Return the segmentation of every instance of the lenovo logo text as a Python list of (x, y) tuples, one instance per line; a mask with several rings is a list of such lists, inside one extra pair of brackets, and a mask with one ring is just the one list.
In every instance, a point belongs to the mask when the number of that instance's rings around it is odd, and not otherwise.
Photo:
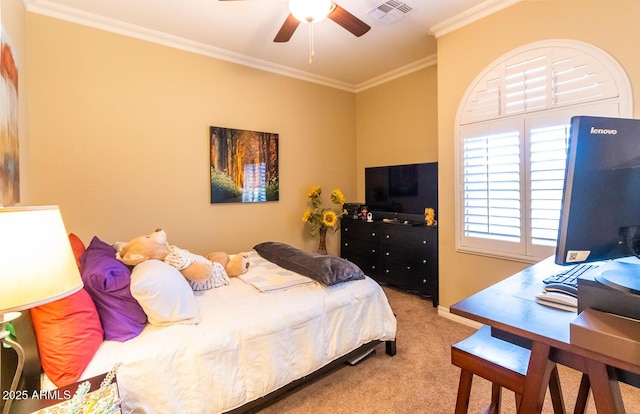
[(592, 134), (609, 135), (615, 135), (619, 132), (615, 129), (608, 129), (591, 127), (590, 133)]

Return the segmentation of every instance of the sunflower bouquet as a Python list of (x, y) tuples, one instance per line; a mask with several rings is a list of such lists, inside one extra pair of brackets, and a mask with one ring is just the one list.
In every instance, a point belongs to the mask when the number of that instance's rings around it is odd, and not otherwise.
[(335, 189), (330, 193), (330, 202), (340, 207), (339, 213), (335, 211), (330, 207), (325, 207), (321, 197), (322, 191), (320, 186), (316, 185), (309, 190), (307, 195), (310, 200), (311, 207), (306, 209), (302, 217), (302, 221), (309, 224), (310, 228), (310, 232), (312, 236), (320, 235), (320, 246), (318, 252), (326, 255), (326, 250), (325, 237), (327, 229), (332, 228), (334, 232), (338, 230), (338, 220), (345, 212), (342, 207), (345, 200), (343, 193), (339, 189)]

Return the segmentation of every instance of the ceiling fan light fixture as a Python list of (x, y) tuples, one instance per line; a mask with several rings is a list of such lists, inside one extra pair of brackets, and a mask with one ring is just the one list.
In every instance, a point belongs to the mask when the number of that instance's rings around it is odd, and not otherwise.
[(289, 8), (292, 15), (297, 19), (302, 22), (315, 23), (327, 17), (327, 16), (335, 7), (331, 0), (289, 0)]

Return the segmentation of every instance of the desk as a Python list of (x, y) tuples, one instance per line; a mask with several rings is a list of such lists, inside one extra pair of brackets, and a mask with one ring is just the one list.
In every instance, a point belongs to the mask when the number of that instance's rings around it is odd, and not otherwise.
[(598, 413), (625, 413), (615, 368), (640, 375), (640, 361), (636, 364), (619, 360), (603, 353), (595, 352), (577, 346), (570, 343), (570, 323), (577, 317), (576, 313), (559, 310), (538, 304), (535, 300), (535, 294), (542, 291), (544, 277), (558, 271), (559, 267), (549, 258), (510, 277), (451, 306), (450, 312), (481, 323), (527, 341), (531, 346), (531, 355), (522, 402), (521, 411), (525, 413), (537, 413), (541, 411), (550, 371), (546, 362), (550, 360), (588, 374), (594, 399)]

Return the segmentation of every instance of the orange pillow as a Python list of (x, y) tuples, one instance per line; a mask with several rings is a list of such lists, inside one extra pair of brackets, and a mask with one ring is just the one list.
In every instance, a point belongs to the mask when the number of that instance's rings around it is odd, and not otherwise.
[(41, 362), (44, 371), (51, 381), (58, 387), (76, 382), (90, 361), (103, 340), (103, 330), (94, 303), (87, 292), (83, 289), (67, 297), (30, 309), (36, 335)]
[(84, 244), (80, 238), (76, 235), (74, 233), (70, 233), (68, 237), (70, 242), (75, 259), (79, 269), (81, 272), (81, 266), (79, 261), (79, 257), (85, 252), (86, 248)]

